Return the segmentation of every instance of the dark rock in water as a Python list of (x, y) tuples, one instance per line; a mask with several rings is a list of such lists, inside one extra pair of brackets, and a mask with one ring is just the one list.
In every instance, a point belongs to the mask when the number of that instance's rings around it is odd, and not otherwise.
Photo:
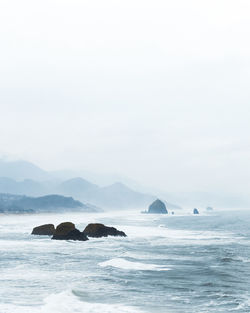
[(209, 211), (213, 211), (213, 208), (211, 207), (207, 207), (206, 210)]
[(120, 231), (113, 227), (109, 227), (102, 224), (96, 223), (94, 224), (88, 224), (84, 230), (83, 232), (86, 236), (90, 237), (101, 238), (99, 237), (115, 236), (119, 236), (126, 237), (126, 234), (122, 231)]
[(147, 213), (158, 214), (168, 214), (168, 212), (165, 205), (161, 200), (158, 199), (156, 200), (150, 205)]
[(193, 211), (193, 214), (199, 214), (198, 208), (197, 210), (196, 207)]
[(64, 222), (60, 224), (56, 227), (55, 234), (56, 235), (60, 235), (58, 236), (63, 235), (61, 236), (65, 235), (71, 231), (75, 229), (75, 224), (74, 224), (70, 222)]
[(76, 229), (74, 224), (70, 222), (65, 222), (60, 224), (56, 227), (56, 228), (55, 232), (52, 238), (52, 239), (57, 240), (75, 240), (84, 241), (88, 240), (88, 239), (84, 233), (79, 231), (80, 230)]
[[(73, 229), (75, 230), (72, 230), (64, 236), (64, 240), (73, 240), (84, 241), (89, 240), (87, 236), (82, 232), (81, 232), (77, 229)], [(53, 238), (56, 239), (60, 239), (58, 238)]]
[(45, 235), (52, 236), (54, 234), (55, 230), (55, 228), (53, 224), (44, 224), (46, 225), (41, 225), (34, 228), (33, 227), (32, 234), (35, 235)]

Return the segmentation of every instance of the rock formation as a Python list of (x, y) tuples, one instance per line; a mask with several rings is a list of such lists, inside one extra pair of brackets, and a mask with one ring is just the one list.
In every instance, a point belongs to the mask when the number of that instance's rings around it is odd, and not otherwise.
[(199, 214), (199, 212), (197, 208), (195, 208), (194, 207), (193, 214)]
[(210, 207), (210, 206), (205, 209), (208, 211), (213, 211), (213, 207)]
[(55, 228), (53, 224), (44, 224), (46, 225), (41, 225), (34, 228), (33, 227), (32, 234), (35, 235), (44, 235), (53, 236), (54, 232), (55, 232)]
[(86, 236), (90, 237), (101, 238), (99, 237), (115, 236), (119, 236), (126, 237), (126, 234), (122, 231), (120, 231), (113, 227), (109, 227), (102, 224), (96, 223), (94, 224), (90, 224), (85, 228), (83, 232)]
[(165, 205), (161, 200), (158, 199), (156, 200), (150, 205), (147, 213), (156, 214), (168, 214), (168, 212)]
[(66, 222), (59, 224), (56, 228), (53, 236), (52, 239), (59, 240), (75, 240), (84, 241), (88, 240), (87, 236), (82, 232), (81, 232), (77, 229), (76, 229), (74, 224), (70, 222)]
[(122, 231), (120, 231), (113, 227), (109, 227), (99, 223), (91, 224), (87, 225), (83, 232), (82, 232), (75, 228), (75, 224), (69, 222), (65, 222), (60, 224), (55, 228), (53, 224), (49, 224), (38, 226), (33, 229), (32, 234), (37, 235), (48, 235), (53, 236), (52, 239), (55, 240), (73, 240), (84, 241), (88, 240), (88, 237), (95, 237), (95, 238), (111, 236), (117, 236), (126, 237), (126, 234)]

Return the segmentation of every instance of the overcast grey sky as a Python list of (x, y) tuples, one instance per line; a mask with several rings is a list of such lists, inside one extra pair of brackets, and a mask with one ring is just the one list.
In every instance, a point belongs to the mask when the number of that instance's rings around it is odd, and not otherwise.
[(167, 191), (188, 190), (250, 191), (250, 186), (250, 39), (250, 0), (212, 0), (208, 1), (194, 0), (129, 0), (123, 1), (113, 0), (45, 0), (41, 1), (27, 0), (0, 0), (0, 154), (29, 160), (48, 170), (66, 168), (85, 169), (97, 172), (111, 172), (128, 176), (146, 185), (150, 185)]

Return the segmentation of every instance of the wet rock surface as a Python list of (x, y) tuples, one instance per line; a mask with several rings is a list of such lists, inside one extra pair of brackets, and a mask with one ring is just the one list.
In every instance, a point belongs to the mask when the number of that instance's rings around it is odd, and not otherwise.
[(54, 232), (55, 232), (55, 228), (53, 224), (46, 224), (38, 226), (34, 228), (33, 227), (32, 234), (33, 235), (42, 235), (53, 236)]
[(84, 229), (83, 233), (87, 236), (90, 237), (101, 238), (99, 237), (115, 236), (119, 236), (126, 237), (126, 234), (122, 231), (120, 231), (113, 227), (109, 227), (99, 223), (92, 223), (94, 224), (90, 224)]
[(82, 232), (75, 228), (75, 224), (74, 224), (70, 222), (65, 222), (60, 224), (56, 227), (56, 228), (55, 232), (52, 238), (54, 240), (73, 240), (84, 241), (88, 240), (87, 236)]

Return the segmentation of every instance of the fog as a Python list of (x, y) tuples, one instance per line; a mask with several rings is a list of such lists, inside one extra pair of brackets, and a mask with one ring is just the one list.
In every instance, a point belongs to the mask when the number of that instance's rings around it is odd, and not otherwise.
[(29, 160), (48, 170), (75, 169), (126, 176), (141, 184), (169, 192), (184, 191), (234, 192), (247, 193), (250, 187), (250, 169), (249, 165), (250, 151), (250, 93), (250, 42), (248, 38), (250, 30), (250, 1), (213, 0), (209, 1), (144, 1), (140, 0), (126, 1), (92, 1), (60, 0), (30, 1), (2, 0), (0, 6), (0, 155)]

